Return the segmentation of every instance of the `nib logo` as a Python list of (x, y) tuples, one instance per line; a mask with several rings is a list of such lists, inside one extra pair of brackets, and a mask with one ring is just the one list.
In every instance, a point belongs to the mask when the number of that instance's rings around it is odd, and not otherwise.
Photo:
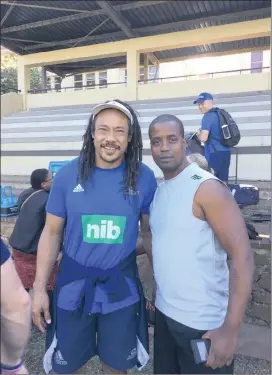
[(119, 244), (123, 242), (124, 231), (126, 222), (126, 216), (119, 216), (97, 215), (82, 215), (83, 242), (92, 243)]

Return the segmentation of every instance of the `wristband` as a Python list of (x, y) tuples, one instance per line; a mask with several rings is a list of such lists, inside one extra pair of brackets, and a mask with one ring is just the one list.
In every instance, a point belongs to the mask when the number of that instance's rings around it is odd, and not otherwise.
[(22, 361), (18, 364), (19, 365), (13, 366), (3, 365), (5, 364), (1, 363), (1, 373), (12, 374), (13, 374), (17, 373), (24, 364), (24, 360), (20, 360)]

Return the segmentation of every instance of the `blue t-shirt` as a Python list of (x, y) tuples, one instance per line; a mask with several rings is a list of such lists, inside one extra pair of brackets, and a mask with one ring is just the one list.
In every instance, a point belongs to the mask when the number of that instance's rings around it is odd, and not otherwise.
[(11, 255), (10, 252), (7, 247), (1, 239), (1, 266), (9, 259)]
[(204, 149), (205, 155), (205, 156), (208, 160), (210, 154), (217, 151), (230, 151), (230, 148), (225, 146), (221, 143), (221, 130), (219, 117), (215, 109), (213, 108), (205, 114), (202, 119), (201, 130), (205, 130), (209, 131), (209, 135), (208, 139), (205, 143)]
[[(67, 164), (58, 172), (54, 178), (47, 206), (47, 212), (56, 216), (66, 219), (64, 246), (64, 252), (78, 263), (91, 267), (106, 269), (113, 267), (129, 256), (135, 250), (138, 236), (140, 214), (149, 214), (149, 208), (154, 196), (157, 186), (155, 176), (151, 169), (141, 163), (137, 194), (124, 196), (123, 183), (125, 167), (125, 162), (116, 168), (108, 169), (94, 168), (91, 180), (87, 180), (83, 187), (78, 182), (78, 157)], [(101, 285), (96, 286), (94, 301), (92, 312), (108, 313), (135, 303), (139, 298), (136, 285), (129, 279), (129, 284), (131, 291), (131, 296), (122, 302), (109, 303), (106, 293)], [(58, 306), (66, 310), (75, 310), (79, 303), (81, 292), (85, 284), (85, 280), (78, 280), (62, 287), (59, 295)]]

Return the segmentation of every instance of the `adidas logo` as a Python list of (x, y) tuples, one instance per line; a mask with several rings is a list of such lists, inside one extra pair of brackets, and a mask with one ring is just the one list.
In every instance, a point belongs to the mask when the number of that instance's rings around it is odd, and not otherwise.
[(73, 190), (73, 192), (84, 192), (84, 190), (80, 184), (78, 184)]
[(67, 361), (65, 361), (60, 351), (58, 350), (55, 354), (55, 360), (57, 364), (62, 365), (67, 365)]
[(202, 177), (198, 175), (193, 175), (191, 178), (191, 179), (196, 180), (202, 179)]

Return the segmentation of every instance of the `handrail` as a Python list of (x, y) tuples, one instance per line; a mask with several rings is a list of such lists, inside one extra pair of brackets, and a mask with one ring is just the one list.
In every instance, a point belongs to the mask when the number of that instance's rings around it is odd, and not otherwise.
[(1, 89), (1, 95), (4, 94), (11, 92), (15, 92), (18, 93), (22, 91), (15, 88), (7, 88), (5, 89)]
[(51, 91), (55, 91), (59, 92), (64, 91), (71, 89), (76, 89), (80, 90), (84, 88), (92, 89), (93, 88), (97, 87), (104, 88), (108, 86), (115, 85), (123, 85), (128, 83), (126, 82), (116, 82), (112, 83), (108, 83), (102, 84), (104, 83), (95, 84), (91, 86), (87, 85), (83, 85), (79, 87), (81, 88), (74, 86), (55, 88), (51, 88), (32, 90), (28, 90), (28, 93), (32, 94), (39, 93), (46, 93)]
[(248, 72), (259, 70), (257, 71), (262, 71), (268, 69), (270, 69), (269, 65), (268, 67), (254, 68), (243, 69), (235, 70), (223, 71), (217, 72), (203, 73), (190, 75), (178, 76), (174, 76), (159, 78), (154, 79), (154, 78), (143, 80), (145, 79), (138, 80), (138, 83), (153, 81), (158, 81), (162, 82), (163, 80), (167, 80), (181, 78), (185, 78), (185, 79), (193, 77), (198, 77), (210, 75), (212, 79), (214, 76), (214, 75), (230, 73), (234, 73), (239, 72), (240, 74), (243, 72), (250, 71)]
[[(175, 76), (159, 78), (146, 79), (138, 80), (138, 83), (144, 83), (154, 81), (152, 82), (161, 83), (165, 80), (178, 79), (186, 79), (194, 77), (209, 76), (212, 78), (216, 75), (224, 74), (229, 73), (237, 73), (242, 74), (242, 72), (263, 71), (271, 69), (268, 65), (267, 67), (255, 68), (242, 69), (217, 72), (203, 73), (199, 74), (179, 76)], [(74, 86), (76, 85), (66, 87), (54, 88), (49, 88), (32, 90), (28, 90), (29, 95), (30, 94), (44, 93), (51, 92), (66, 92), (67, 90), (76, 89), (81, 90), (85, 88), (89, 89), (93, 89), (97, 87), (101, 88), (101, 89), (105, 88), (109, 86), (120, 85), (125, 85), (128, 83), (125, 81), (122, 82), (104, 83), (98, 83), (91, 86), (87, 85), (83, 85), (79, 87)]]

